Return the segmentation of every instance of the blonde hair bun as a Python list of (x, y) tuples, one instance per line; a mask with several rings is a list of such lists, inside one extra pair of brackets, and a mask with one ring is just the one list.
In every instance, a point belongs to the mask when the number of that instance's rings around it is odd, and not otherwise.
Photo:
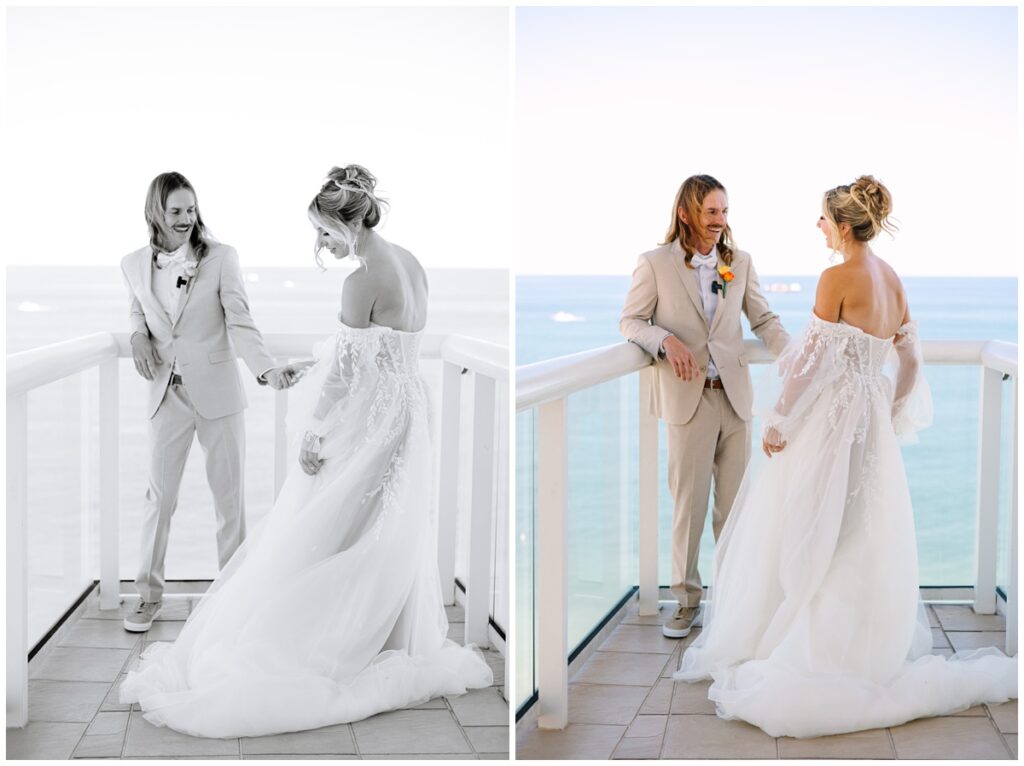
[(850, 190), (854, 198), (863, 205), (881, 229), (881, 223), (886, 220), (892, 211), (892, 200), (890, 192), (882, 183), (870, 175), (863, 175), (856, 179)]
[(375, 191), (377, 180), (375, 176), (363, 166), (353, 164), (343, 167), (333, 166), (327, 175), (327, 179), (310, 209), (317, 208), (322, 215), (335, 218), (338, 223), (346, 225), (359, 222), (371, 229), (380, 222), (385, 201), (377, 197)]
[(835, 236), (839, 238), (838, 229), (839, 224), (846, 223), (850, 225), (853, 238), (863, 242), (872, 241), (882, 230), (892, 234), (897, 228), (889, 219), (892, 209), (892, 196), (883, 183), (870, 175), (861, 175), (853, 184), (837, 186), (824, 194), (824, 208), (825, 216)]

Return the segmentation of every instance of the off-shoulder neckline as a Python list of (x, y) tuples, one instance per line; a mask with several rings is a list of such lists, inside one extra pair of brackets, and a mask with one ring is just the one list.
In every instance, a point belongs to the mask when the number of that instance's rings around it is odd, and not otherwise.
[(896, 338), (915, 326), (917, 324), (912, 320), (900, 326), (895, 333), (891, 336), (883, 338), (867, 332), (860, 328), (841, 320), (838, 322), (831, 322), (820, 317), (812, 310), (811, 315), (812, 319), (820, 323), (833, 327), (839, 327), (848, 328), (862, 335), (881, 342), (891, 342)]
[(367, 327), (362, 328), (352, 327), (338, 319), (338, 326), (343, 329), (356, 332), (373, 330), (376, 331), (385, 331), (405, 335), (418, 335), (424, 332), (424, 330), (410, 331), (399, 330), (385, 325), (376, 324), (371, 322)]

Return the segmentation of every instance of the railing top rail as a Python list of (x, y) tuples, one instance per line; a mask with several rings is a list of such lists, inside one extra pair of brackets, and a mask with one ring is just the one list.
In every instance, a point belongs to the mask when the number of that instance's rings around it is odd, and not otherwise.
[[(131, 357), (130, 334), (101, 332), (7, 355), (7, 396), (19, 394), (57, 381), (88, 369), (110, 358)], [(424, 334), (421, 346), (421, 359), (445, 359), (472, 370), (504, 381), (508, 375), (507, 347), (460, 335)], [(314, 345), (328, 336), (324, 333), (265, 333), (263, 337), (268, 351), (272, 356), (280, 358), (307, 358), (311, 356)]]
[(102, 332), (8, 355), (6, 359), (7, 373), (7, 396), (25, 393), (30, 390), (59, 380), (95, 366), (103, 361), (119, 356), (119, 343), (114, 334)]
[(441, 341), (440, 356), (444, 361), (459, 365), (476, 373), (484, 375), (503, 383), (507, 381), (509, 369), (508, 352), (506, 347), (479, 339), (460, 335), (448, 335)]
[(534, 407), (570, 394), (629, 374), (649, 365), (652, 359), (637, 345), (625, 342), (518, 367), (516, 374), (516, 411)]
[(982, 352), (982, 361), (983, 365), (1009, 375), (1016, 376), (1018, 367), (1017, 356), (1017, 345), (1003, 341), (993, 340), (986, 343)]
[[(516, 410), (521, 411), (638, 371), (652, 362), (650, 357), (635, 344), (623, 342), (616, 344), (517, 367), (516, 373)], [(1017, 345), (1003, 341), (967, 340), (956, 341), (934, 340), (922, 342), (925, 363), (931, 365), (983, 365), (1011, 375), (1017, 375)], [(746, 339), (744, 343), (749, 363), (770, 363), (774, 356), (760, 340)]]

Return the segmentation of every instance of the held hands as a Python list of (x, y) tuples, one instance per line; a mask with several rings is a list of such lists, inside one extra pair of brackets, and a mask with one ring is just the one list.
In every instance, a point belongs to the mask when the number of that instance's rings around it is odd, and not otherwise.
[(141, 376), (150, 381), (154, 380), (157, 369), (163, 362), (151, 340), (145, 333), (137, 332), (131, 338), (132, 355), (136, 370)]
[(313, 359), (304, 361), (298, 362), (269, 370), (263, 376), (265, 380), (270, 386), (276, 390), (286, 389), (296, 384), (305, 374), (311, 366), (315, 363)]
[(320, 447), (320, 437), (311, 431), (307, 431), (303, 438), (299, 456), (299, 462), (303, 470), (306, 474), (311, 476), (316, 474), (320, 469), (324, 461), (319, 457)]
[(678, 338), (670, 334), (663, 341), (666, 358), (671, 365), (676, 376), (686, 381), (694, 379), (698, 374), (698, 367), (696, 359), (692, 353)]
[(297, 379), (287, 366), (270, 369), (263, 374), (263, 380), (275, 390), (281, 390), (286, 389), (293, 385)]
[(770, 459), (774, 453), (781, 452), (787, 446), (787, 442), (783, 441), (781, 435), (775, 427), (768, 427), (764, 433), (762, 443), (762, 448), (767, 457)]

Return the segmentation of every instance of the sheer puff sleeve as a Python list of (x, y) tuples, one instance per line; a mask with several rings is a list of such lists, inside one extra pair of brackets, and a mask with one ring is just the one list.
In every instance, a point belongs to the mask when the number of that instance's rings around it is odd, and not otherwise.
[(328, 438), (336, 428), (342, 418), (351, 416), (351, 411), (360, 405), (352, 399), (362, 399), (372, 390), (377, 371), (374, 362), (376, 355), (373, 345), (377, 338), (375, 333), (352, 333), (343, 329), (314, 349), (315, 364), (304, 377), (303, 392), (289, 408), (296, 414), (289, 418), (288, 431), (295, 438), (307, 434), (320, 438)]
[(931, 425), (933, 418), (933, 409), (930, 389), (924, 374), (923, 355), (916, 322), (912, 321), (900, 327), (893, 340), (894, 351), (897, 361), (892, 412), (894, 430), (902, 443), (914, 443), (918, 441), (917, 432)]
[(762, 418), (764, 439), (770, 444), (777, 445), (789, 442), (799, 431), (811, 407), (825, 389), (843, 374), (846, 364), (844, 349), (849, 337), (847, 333), (837, 332), (837, 326), (812, 315), (810, 323), (802, 334), (792, 339), (768, 369), (765, 385), (759, 386), (756, 392), (755, 413)]

